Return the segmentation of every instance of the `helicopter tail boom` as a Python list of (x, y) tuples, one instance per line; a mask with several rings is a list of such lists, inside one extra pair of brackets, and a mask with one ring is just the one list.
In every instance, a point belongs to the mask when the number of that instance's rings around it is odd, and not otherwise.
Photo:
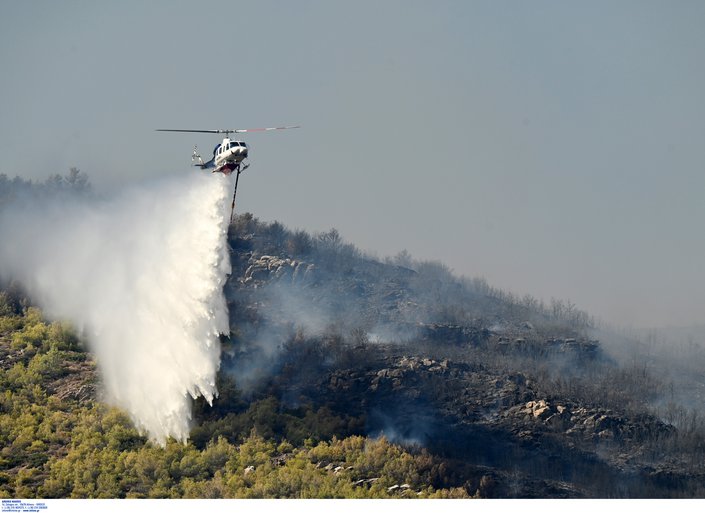
[(201, 156), (197, 150), (197, 146), (194, 146), (192, 157), (192, 165), (196, 167), (200, 167), (201, 169), (205, 169), (209, 168), (214, 167), (214, 158), (206, 162), (203, 161)]

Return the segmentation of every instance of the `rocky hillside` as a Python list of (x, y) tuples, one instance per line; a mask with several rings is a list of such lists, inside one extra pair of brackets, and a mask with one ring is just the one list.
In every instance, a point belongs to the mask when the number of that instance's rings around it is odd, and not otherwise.
[(405, 256), (383, 262), (361, 255), (334, 231), (315, 236), (264, 223), (242, 215), (231, 233), (233, 272), (227, 288), (232, 318), (223, 371), (248, 401), (275, 396), (282, 410), (293, 410), (307, 403), (359, 421), (350, 432), (373, 437), (382, 435), (403, 446), (422, 448), (443, 459), (452, 471), (447, 485), (466, 487), (472, 494), (484, 483), (482, 495), (502, 497), (674, 497), (702, 495), (703, 466), (682, 455), (703, 450), (702, 433), (677, 428), (654, 406), (664, 397), (666, 385), (636, 363), (625, 366), (614, 360), (592, 336), (590, 317), (567, 303), (555, 302), (548, 307), (531, 298), (518, 299), (488, 286), (481, 280), (457, 279), (441, 264), (416, 262)]
[(230, 335), (223, 336), (217, 398), (212, 405), (196, 400), (189, 444), (170, 441), (163, 447), (154, 445), (136, 430), (125, 413), (102, 403), (99, 376), (81, 338), (67, 324), (46, 321), (15, 286), (0, 292), (0, 497), (99, 498), (338, 497), (454, 497), (705, 497), (705, 428), (691, 384), (700, 384), (705, 352), (695, 343), (680, 347), (681, 359), (665, 359), (648, 344), (616, 347), (596, 332), (590, 317), (565, 300), (544, 304), (529, 296), (520, 298), (491, 287), (481, 278), (458, 278), (440, 263), (415, 261), (405, 252), (384, 261), (368, 257), (343, 241), (336, 231), (313, 235), (239, 215), (229, 234), (233, 270), (225, 289), (230, 311)]

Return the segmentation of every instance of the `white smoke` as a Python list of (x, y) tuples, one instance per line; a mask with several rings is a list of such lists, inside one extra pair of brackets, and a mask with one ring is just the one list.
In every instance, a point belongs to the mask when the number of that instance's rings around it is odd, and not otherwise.
[(113, 199), (69, 204), (65, 201), (9, 207), (0, 213), (0, 276), (19, 280), (50, 317), (70, 320), (85, 333), (98, 362), (108, 400), (129, 412), (137, 426), (154, 441), (163, 445), (169, 436), (184, 442), (188, 437), (191, 414), (191, 397), (202, 396), (210, 402), (217, 393), (215, 379), (220, 359), (219, 334), (229, 330), (227, 306), (222, 288), (231, 269), (227, 245), (227, 221), (231, 180), (221, 175), (188, 175), (126, 190)]

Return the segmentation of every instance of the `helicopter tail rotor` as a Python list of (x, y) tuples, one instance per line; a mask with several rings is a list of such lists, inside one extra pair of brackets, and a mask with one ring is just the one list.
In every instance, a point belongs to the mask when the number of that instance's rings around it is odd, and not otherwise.
[(200, 155), (197, 150), (197, 145), (195, 145), (194, 148), (192, 156), (192, 161), (193, 165), (198, 166), (204, 166), (204, 163), (201, 156)]

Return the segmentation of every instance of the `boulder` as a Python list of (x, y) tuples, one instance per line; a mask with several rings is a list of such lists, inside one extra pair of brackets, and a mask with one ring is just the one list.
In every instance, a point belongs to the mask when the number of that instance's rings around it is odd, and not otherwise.
[(570, 421), (567, 416), (556, 413), (549, 416), (545, 421), (546, 425), (553, 429), (557, 431), (563, 431), (570, 425)]
[(550, 415), (551, 417), (551, 407), (546, 405), (538, 408), (534, 409), (533, 414), (534, 418), (543, 419), (547, 419)]

